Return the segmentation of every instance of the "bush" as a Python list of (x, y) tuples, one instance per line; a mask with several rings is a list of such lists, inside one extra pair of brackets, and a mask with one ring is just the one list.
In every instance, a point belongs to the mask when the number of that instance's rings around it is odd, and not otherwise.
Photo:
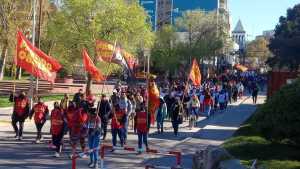
[(278, 142), (287, 141), (295, 145), (300, 145), (300, 79), (292, 84), (284, 86), (282, 89), (277, 92), (270, 98), (267, 101), (264, 105), (260, 106), (257, 112), (253, 118), (255, 124), (254, 125), (256, 129), (258, 129), (261, 134), (267, 139), (273, 142)]

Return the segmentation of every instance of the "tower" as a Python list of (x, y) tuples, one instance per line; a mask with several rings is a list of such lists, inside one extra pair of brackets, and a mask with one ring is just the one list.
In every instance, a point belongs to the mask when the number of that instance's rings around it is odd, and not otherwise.
[(239, 49), (242, 51), (244, 51), (246, 47), (246, 31), (245, 31), (243, 26), (241, 20), (239, 20), (235, 28), (232, 32), (232, 36), (234, 41), (235, 42), (239, 45)]

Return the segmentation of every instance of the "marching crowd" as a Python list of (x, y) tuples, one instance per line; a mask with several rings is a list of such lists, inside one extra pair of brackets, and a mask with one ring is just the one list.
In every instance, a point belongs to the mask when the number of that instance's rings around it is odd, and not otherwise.
[[(55, 156), (59, 157), (62, 150), (62, 145), (65, 135), (69, 132), (69, 141), (72, 148), (72, 156), (75, 152), (78, 145), (84, 153), (88, 149), (96, 150), (90, 154), (90, 168), (98, 167), (98, 152), (101, 139), (105, 141), (107, 134), (108, 126), (110, 123), (113, 147), (117, 146), (117, 137), (122, 148), (127, 142), (128, 128), (131, 123), (138, 138), (138, 152), (143, 153), (143, 143), (148, 150), (148, 144), (147, 139), (150, 126), (150, 113), (147, 113), (147, 91), (143, 86), (122, 88), (119, 84), (113, 91), (113, 93), (110, 97), (104, 94), (101, 95), (100, 99), (97, 103), (96, 98), (89, 90), (85, 94), (81, 88), (72, 99), (66, 94), (60, 102), (55, 102), (53, 110), (49, 110), (47, 105), (39, 98), (31, 110), (29, 100), (23, 91), (17, 96), (11, 94), (10, 101), (14, 103), (14, 108), (12, 116), (12, 124), (18, 141), (23, 139), (23, 130), (24, 120), (33, 118), (36, 126), (37, 131), (36, 144), (42, 140), (42, 129), (47, 119), (50, 119), (51, 125), (50, 132), (52, 136), (52, 143), (55, 148)], [(260, 81), (259, 76), (248, 74), (242, 74), (240, 75), (226, 75), (205, 80), (201, 86), (195, 86), (175, 81), (171, 83), (164, 83), (160, 84), (160, 103), (155, 114), (157, 133), (159, 134), (164, 132), (164, 124), (166, 120), (171, 120), (174, 131), (174, 135), (178, 136), (179, 125), (185, 120), (189, 120), (189, 126), (191, 129), (196, 126), (196, 123), (199, 116), (205, 116), (210, 119), (215, 113), (221, 113), (226, 111), (228, 104), (236, 101), (244, 95), (246, 88), (252, 94), (253, 102), (256, 103)]]

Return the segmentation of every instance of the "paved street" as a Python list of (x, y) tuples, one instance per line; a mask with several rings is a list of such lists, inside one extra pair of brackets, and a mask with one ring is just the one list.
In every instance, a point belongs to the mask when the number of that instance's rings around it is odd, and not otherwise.
[[(209, 119), (201, 118), (198, 123), (198, 127), (192, 130), (187, 129), (187, 122), (183, 123), (180, 129), (180, 134), (178, 137), (174, 137), (170, 122), (166, 122), (166, 132), (160, 136), (155, 132), (155, 128), (151, 129), (150, 139), (149, 140), (151, 148), (163, 150), (180, 150), (183, 154), (183, 168), (192, 168), (192, 154), (199, 148), (209, 145), (219, 145), (233, 134), (236, 129), (255, 111), (256, 106), (252, 104), (252, 100), (246, 96), (237, 103), (235, 103), (230, 106), (227, 112), (214, 114), (216, 115)], [(26, 168), (31, 169), (53, 169), (58, 168), (67, 169), (71, 169), (71, 161), (68, 156), (71, 150), (66, 138), (62, 157), (58, 159), (52, 157), (54, 153), (48, 147), (46, 143), (40, 144), (33, 144), (35, 136), (35, 128), (32, 120), (25, 123), (25, 139), (20, 142), (13, 139), (14, 134), (9, 122), (11, 110), (8, 108), (0, 109), (0, 169), (5, 169), (9, 168), (14, 169), (22, 169)], [(144, 154), (138, 156), (134, 153), (126, 152), (117, 150), (113, 154), (107, 151), (105, 158), (105, 167), (111, 169), (124, 168), (133, 169), (145, 168), (145, 164), (151, 164), (163, 166), (173, 166), (175, 163), (175, 157), (169, 157)], [(131, 129), (128, 139), (128, 146), (137, 147), (137, 136), (133, 134)], [(80, 159), (77, 163), (77, 169), (86, 169), (89, 161), (88, 159)], [(49, 122), (48, 121), (43, 130), (47, 134), (49, 130)], [(258, 103), (264, 102), (265, 98), (264, 96), (259, 96)], [(45, 139), (50, 140), (50, 135), (45, 134)], [(110, 143), (111, 138), (109, 133), (109, 137), (106, 143)]]

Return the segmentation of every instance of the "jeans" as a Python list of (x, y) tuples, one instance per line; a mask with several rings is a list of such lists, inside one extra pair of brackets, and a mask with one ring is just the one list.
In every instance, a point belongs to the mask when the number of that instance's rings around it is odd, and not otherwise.
[(107, 132), (107, 125), (109, 124), (105, 123), (101, 123), (101, 127), (103, 134), (103, 140), (105, 140)]
[(206, 113), (207, 117), (210, 117), (211, 110), (211, 106), (207, 105), (205, 105), (205, 115)]
[[(16, 137), (20, 136), (21, 138), (23, 134), (24, 120), (26, 119), (20, 118), (16, 117), (18, 116), (13, 115), (12, 118), (12, 125), (16, 134)], [(19, 122), (19, 127), (18, 129), (17, 122)]]
[(52, 135), (52, 141), (53, 145), (57, 146), (56, 147), (56, 152), (59, 153), (61, 152), (61, 147), (64, 134), (63, 131), (59, 134), (57, 135)]
[(93, 149), (94, 150), (90, 155), (90, 161), (93, 163), (97, 163), (97, 162), (99, 159), (99, 153), (100, 137), (100, 132), (95, 132), (95, 133), (88, 136), (88, 139), (89, 149)]
[(118, 136), (119, 137), (121, 146), (125, 145), (124, 144), (124, 137), (123, 139), (124, 135), (124, 129), (122, 128), (120, 129), (114, 129), (110, 130), (112, 131), (112, 140), (113, 146), (116, 146), (117, 142), (117, 134)]
[(178, 134), (179, 122), (175, 121), (172, 121), (172, 125), (174, 130), (174, 135), (177, 136)]
[(42, 127), (44, 126), (45, 122), (40, 122), (42, 123), (35, 123), (37, 131), (37, 135), (36, 139), (41, 139), (42, 137)]
[(164, 120), (159, 120), (161, 121), (157, 121), (157, 128), (159, 132), (163, 132), (163, 126)]
[(147, 135), (149, 134), (145, 133), (139, 133), (138, 131), (138, 146), (139, 150), (142, 150), (142, 144), (144, 143), (146, 147), (147, 148), (148, 148)]

